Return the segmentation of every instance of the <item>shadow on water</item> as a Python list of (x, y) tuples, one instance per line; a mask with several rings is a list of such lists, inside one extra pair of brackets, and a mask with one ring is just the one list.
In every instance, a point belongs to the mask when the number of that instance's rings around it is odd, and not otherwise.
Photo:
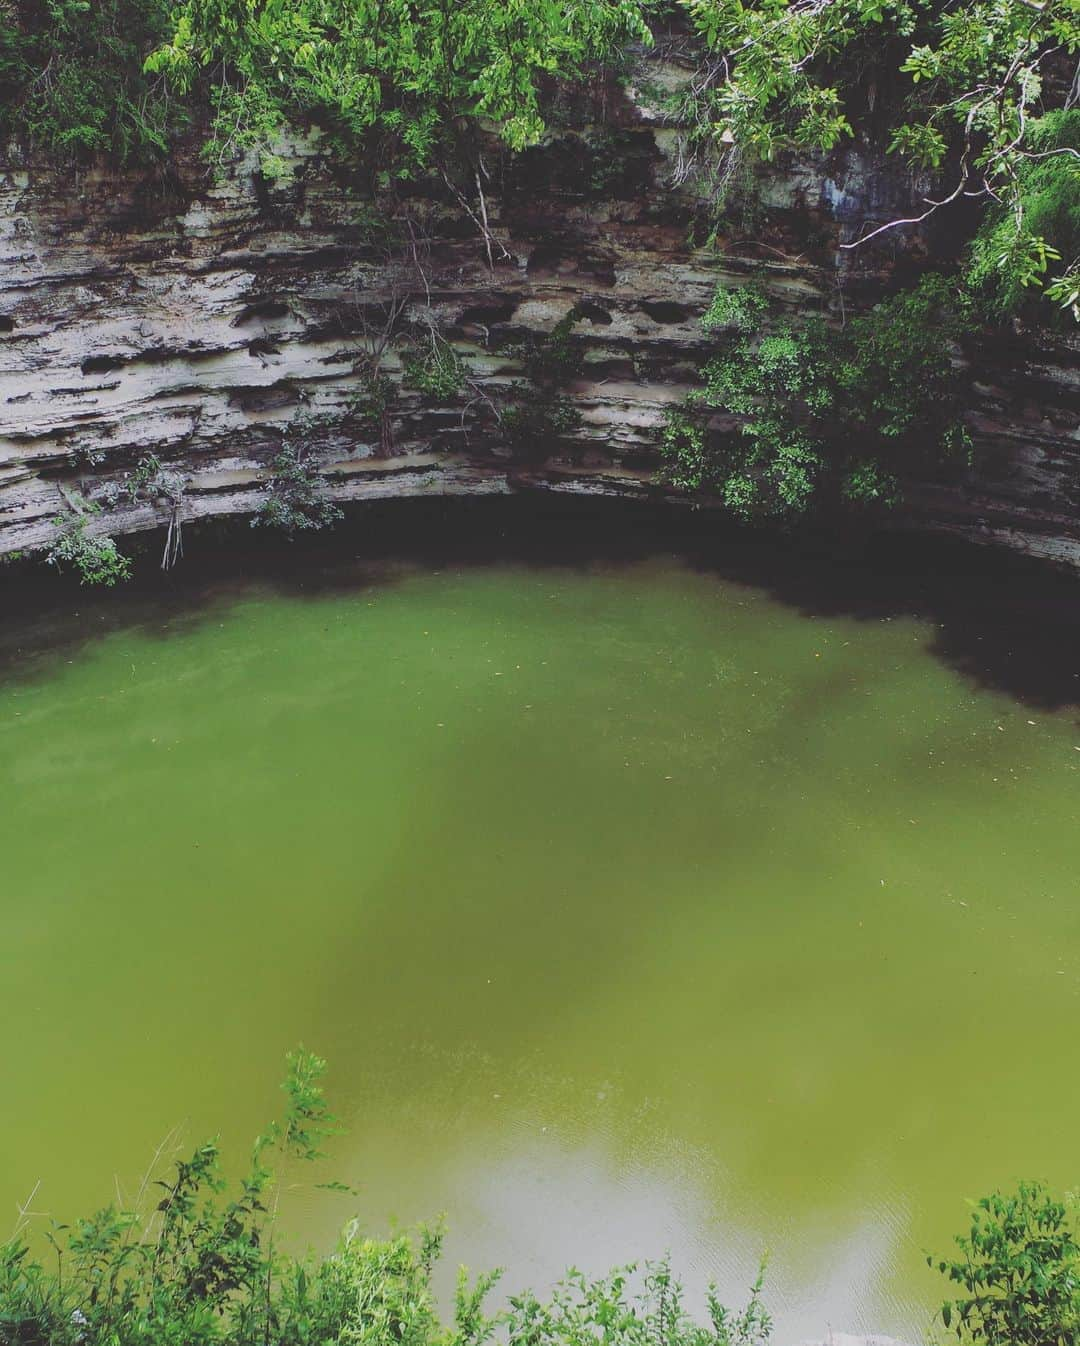
[(133, 582), (118, 591), (90, 591), (36, 563), (0, 573), (0, 676), (35, 677), (51, 664), (120, 629), (169, 639), (216, 617), (234, 601), (264, 593), (296, 598), (325, 596), (391, 584), (418, 570), (501, 563), (579, 569), (632, 563), (657, 554), (673, 554), (701, 573), (760, 588), (806, 617), (845, 617), (869, 621), (911, 616), (934, 628), (928, 650), (977, 686), (1008, 693), (1029, 706), (1050, 710), (1080, 706), (1080, 579), (1044, 564), (950, 540), (912, 534), (876, 534), (841, 542), (818, 535), (768, 536), (730, 528), (710, 516), (614, 502), (541, 499), (399, 501), (357, 508), (336, 531), (288, 543), (237, 522), (188, 529), (188, 557), (167, 576), (156, 568), (157, 538), (142, 539)]

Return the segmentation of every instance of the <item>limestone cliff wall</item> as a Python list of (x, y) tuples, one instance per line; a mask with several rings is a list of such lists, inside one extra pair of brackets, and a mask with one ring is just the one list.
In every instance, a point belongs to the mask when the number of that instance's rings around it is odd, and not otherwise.
[[(707, 248), (688, 242), (698, 205), (692, 190), (671, 185), (679, 138), (633, 89), (599, 91), (544, 147), (511, 159), (492, 147), (483, 199), (437, 181), (417, 185), (409, 212), (424, 223), (414, 256), (403, 261), (379, 245), (367, 196), (336, 169), (313, 135), (283, 147), (292, 176), (269, 186), (247, 161), (213, 182), (195, 153), (181, 157), (169, 179), (103, 171), (63, 174), (12, 155), (0, 167), (0, 554), (45, 546), (76, 491), (93, 498), (150, 451), (185, 475), (184, 519), (252, 512), (266, 493), (267, 468), (287, 427), (302, 416), (329, 495), (344, 501), (413, 494), (553, 491), (657, 497), (655, 445), (665, 407), (683, 397), (704, 352), (699, 320), (718, 279), (759, 275), (783, 303), (798, 311), (827, 309), (838, 317), (868, 302), (946, 240), (893, 233), (872, 249), (841, 250), (863, 224), (904, 213), (921, 189), (866, 147), (821, 160), (782, 164), (758, 181), (752, 215)], [(957, 488), (916, 487), (896, 524), (951, 532), (1080, 566), (1080, 343), (1029, 330), (974, 353), (980, 401), (973, 420), (992, 467)], [(529, 334), (548, 330), (574, 305), (579, 308), (580, 365), (568, 388), (583, 416), (583, 428), (551, 458), (522, 462), (506, 449), (492, 411), (521, 372), (513, 347)], [(470, 384), (451, 404), (439, 405), (402, 386), (382, 432), (355, 409), (362, 371), (391, 309), (419, 324), (430, 313), (469, 364)], [(111, 505), (89, 527), (118, 534), (162, 525), (161, 502)], [(388, 350), (382, 369), (397, 381), (401, 359)], [(679, 77), (654, 63), (649, 80)], [(475, 219), (483, 209), (490, 233), (486, 242)]]

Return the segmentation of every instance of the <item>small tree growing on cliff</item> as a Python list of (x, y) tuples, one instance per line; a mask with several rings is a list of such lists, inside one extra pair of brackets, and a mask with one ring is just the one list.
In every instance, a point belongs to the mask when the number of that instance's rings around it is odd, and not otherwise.
[(121, 481), (110, 483), (103, 491), (100, 498), (110, 507), (115, 507), (125, 496), (131, 505), (143, 502), (163, 501), (167, 519), (161, 564), (163, 570), (171, 570), (183, 555), (183, 523), (184, 499), (189, 479), (183, 472), (163, 464), (156, 454), (151, 453), (143, 456), (132, 471), (125, 473)]
[(98, 507), (85, 501), (80, 511), (68, 517), (57, 516), (53, 521), (58, 533), (46, 552), (45, 561), (59, 571), (71, 567), (79, 576), (82, 584), (111, 587), (130, 578), (132, 571), (131, 560), (121, 553), (115, 540), (108, 535), (91, 534), (87, 531), (90, 515), (100, 512)]
[(573, 372), (578, 357), (571, 334), (578, 320), (578, 313), (572, 309), (546, 334), (532, 335), (512, 352), (521, 359), (525, 379), (515, 382), (511, 389), (512, 401), (501, 413), (501, 428), (508, 445), (517, 452), (529, 455), (541, 455), (549, 452), (559, 439), (580, 427), (581, 416), (573, 402), (561, 390)]
[(760, 289), (719, 290), (701, 324), (717, 340), (717, 353), (703, 366), (704, 385), (668, 414), (661, 446), (667, 479), (682, 490), (714, 494), (740, 519), (792, 521), (824, 508), (889, 507), (898, 502), (906, 475), (954, 470), (967, 464), (970, 446), (963, 419), (965, 383), (951, 356), (953, 343), (967, 328), (966, 306), (957, 289), (938, 277), (927, 277), (916, 288), (888, 300), (837, 330), (818, 317), (797, 325), (783, 316), (770, 316), (770, 304)]
[(298, 532), (318, 530), (329, 526), (343, 518), (342, 509), (324, 497), (320, 473), (308, 455), (304, 437), (315, 424), (312, 418), (300, 415), (291, 425), (273, 462), (267, 494), (252, 520), (252, 527), (265, 526), (283, 531), (290, 539)]

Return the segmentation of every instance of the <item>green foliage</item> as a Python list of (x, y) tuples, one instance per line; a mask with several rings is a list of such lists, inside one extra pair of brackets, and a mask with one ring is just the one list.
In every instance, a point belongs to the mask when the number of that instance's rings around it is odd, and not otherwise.
[(218, 135), (222, 145), (259, 143), (269, 148), (283, 124), (310, 117), (332, 130), (344, 143), (379, 149), (380, 159), (402, 175), (431, 162), (442, 139), (462, 116), (496, 122), (506, 143), (517, 150), (537, 142), (545, 129), (539, 97), (543, 80), (571, 78), (630, 40), (650, 40), (638, 0), (577, 0), (573, 5), (547, 0), (441, 0), (421, 7), (407, 0), (252, 0), (240, 7), (232, 0), (186, 0), (177, 8), (172, 38), (152, 55), (147, 68), (168, 74), (178, 89), (189, 89), (201, 71), (210, 75), (218, 92)]
[[(787, 319), (756, 327), (768, 304), (760, 290), (719, 291), (703, 320), (704, 329), (720, 333), (720, 351), (704, 367), (705, 386), (667, 415), (661, 446), (668, 481), (681, 489), (719, 495), (728, 509), (742, 519), (793, 520), (817, 508), (862, 506), (889, 507), (898, 501), (903, 476), (964, 460), (969, 441), (962, 422), (963, 384), (950, 359), (950, 344), (964, 332), (967, 320), (964, 301), (944, 281), (930, 276), (914, 289), (886, 301), (837, 330), (818, 318), (796, 325)], [(717, 412), (727, 417), (727, 425), (716, 429)]]
[(619, 1268), (593, 1281), (574, 1269), (555, 1289), (547, 1305), (530, 1292), (511, 1298), (507, 1322), (508, 1346), (543, 1346), (553, 1342), (563, 1346), (650, 1346), (767, 1346), (773, 1324), (761, 1300), (765, 1265), (753, 1285), (748, 1305), (736, 1314), (721, 1305), (713, 1288), (708, 1295), (709, 1325), (696, 1323), (686, 1312), (681, 1284), (673, 1277), (667, 1260)]
[(298, 532), (323, 529), (343, 518), (341, 509), (323, 497), (319, 472), (316, 466), (307, 456), (303, 438), (311, 423), (305, 418), (298, 418), (290, 430), (273, 462), (273, 471), (266, 496), (252, 520), (252, 527), (265, 526), (282, 530), (290, 539)]
[(991, 313), (999, 317), (1022, 309), (1032, 290), (1043, 286), (1052, 265), (1063, 260), (1067, 263), (1048, 287), (1048, 295), (1080, 319), (1080, 156), (1060, 152), (1071, 148), (1080, 150), (1080, 109), (1051, 111), (1032, 125), (1029, 136), (1033, 152), (1046, 157), (1027, 159), (1018, 166), (1015, 196), (1011, 204), (996, 205), (987, 215), (973, 242), (968, 274), (970, 282)]
[(187, 486), (187, 480), (183, 473), (164, 465), (154, 453), (142, 455), (133, 470), (125, 472), (119, 481), (110, 483), (104, 488), (99, 497), (107, 507), (114, 508), (124, 500), (133, 505), (160, 497), (166, 497), (177, 506), (181, 502)]
[(939, 1270), (959, 1288), (957, 1297), (943, 1305), (942, 1320), (947, 1328), (952, 1327), (961, 1341), (986, 1346), (1074, 1346), (1080, 1338), (1080, 1247), (1076, 1225), (1065, 1205), (1052, 1199), (1039, 1184), (1021, 1184), (1015, 1194), (994, 1193), (976, 1203), (969, 1234), (957, 1238), (961, 1256), (955, 1260), (935, 1262)]
[(844, 500), (854, 506), (883, 505), (891, 509), (900, 503), (901, 495), (898, 480), (878, 461), (852, 458), (841, 485)]
[(358, 385), (349, 401), (349, 415), (369, 426), (377, 428), (383, 416), (388, 413), (396, 398), (396, 388), (394, 382), (387, 375), (367, 369), (359, 373)]
[(21, 134), (61, 156), (111, 152), (124, 161), (164, 153), (191, 106), (208, 103), (215, 124), (206, 152), (216, 162), (255, 147), (265, 176), (279, 177), (285, 169), (273, 146), (284, 127), (316, 121), (349, 153), (363, 147), (365, 160), (389, 175), (405, 176), (431, 163), (459, 137), (465, 119), (493, 123), (514, 150), (537, 143), (545, 129), (541, 103), (552, 83), (578, 77), (604, 57), (617, 58), (628, 43), (652, 40), (642, 12), (649, 0), (439, 0), (424, 6), (398, 0), (143, 0), (0, 0), (0, 131)]
[(666, 1262), (624, 1268), (594, 1280), (572, 1271), (545, 1303), (529, 1292), (512, 1299), (506, 1312), (490, 1316), (484, 1305), (499, 1273), (483, 1274), (473, 1281), (460, 1269), (451, 1319), (442, 1320), (433, 1287), (433, 1273), (442, 1248), (442, 1230), (425, 1228), (386, 1239), (364, 1238), (355, 1222), (349, 1224), (334, 1253), (323, 1258), (290, 1256), (276, 1246), (273, 1211), (279, 1178), (267, 1159), (315, 1159), (322, 1140), (337, 1129), (321, 1088), (326, 1063), (302, 1049), (288, 1057), (286, 1114), (257, 1139), (249, 1166), (236, 1183), (225, 1183), (217, 1143), (207, 1141), (175, 1165), (171, 1177), (155, 1183), (161, 1194), (151, 1211), (108, 1208), (49, 1235), (57, 1256), (57, 1271), (45, 1270), (19, 1234), (0, 1248), (0, 1341), (6, 1346), (330, 1346), (483, 1346), (497, 1335), (504, 1346), (744, 1346), (767, 1346), (772, 1325), (761, 1301), (762, 1276), (755, 1281), (747, 1307), (733, 1314), (708, 1293), (708, 1326), (696, 1324), (684, 1309), (682, 1290)]
[(392, 410), (397, 399), (398, 389), (393, 380), (379, 370), (377, 361), (373, 360), (359, 372), (357, 388), (349, 399), (348, 417), (359, 425), (364, 433), (377, 437), (381, 455), (386, 456), (392, 452), (393, 438)]
[(154, 490), (163, 472), (162, 464), (155, 454), (147, 454), (140, 459), (135, 468), (130, 474), (126, 474), (125, 487), (132, 503), (136, 502), (142, 494)]
[(170, 5), (167, 0), (27, 0), (20, 4), (0, 2), (0, 133), (5, 139), (18, 133), (61, 158), (79, 158), (107, 151), (122, 162), (137, 161), (163, 152), (173, 131), (182, 123), (182, 114), (160, 80), (151, 80), (143, 73), (143, 60), (168, 32)]
[(820, 80), (821, 62), (843, 50), (870, 23), (882, 23), (885, 13), (908, 7), (886, 0), (874, 19), (862, 0), (848, 0), (826, 5), (782, 4), (772, 0), (743, 4), (738, 0), (684, 0), (693, 25), (708, 50), (728, 55), (724, 71), (696, 80), (682, 113), (699, 137), (721, 146), (735, 146), (765, 160), (787, 146), (830, 149), (851, 132), (839, 89)]
[(108, 508), (115, 508), (125, 499), (132, 506), (142, 503), (164, 501), (167, 512), (166, 533), (162, 557), (162, 570), (170, 570), (183, 555), (182, 528), (184, 498), (189, 480), (182, 471), (163, 465), (154, 453), (142, 455), (134, 469), (125, 473), (120, 481), (108, 482), (96, 498)]
[[(226, 1342), (286, 1341), (277, 1329), (282, 1315), (294, 1302), (280, 1290), (279, 1277), (286, 1264), (273, 1248), (269, 1199), (276, 1178), (264, 1161), (269, 1146), (310, 1158), (315, 1138), (326, 1133), (331, 1123), (319, 1083), (325, 1064), (308, 1052), (291, 1054), (286, 1082), (289, 1103), (285, 1118), (257, 1141), (249, 1168), (230, 1194), (223, 1179), (217, 1142), (199, 1144), (189, 1158), (177, 1161), (172, 1179), (157, 1182), (161, 1195), (152, 1211), (123, 1210), (111, 1205), (68, 1229), (56, 1228), (49, 1236), (56, 1249), (59, 1271), (47, 1274), (18, 1236), (0, 1248), (0, 1339), (8, 1346), (77, 1346), (212, 1346)], [(316, 1327), (319, 1318), (312, 1312), (307, 1322)]]
[(501, 426), (506, 443), (516, 451), (528, 455), (540, 455), (550, 452), (560, 438), (573, 433), (581, 424), (581, 416), (571, 399), (551, 390), (519, 384), (515, 386), (515, 401), (502, 412)]
[(720, 166), (739, 153), (770, 160), (782, 149), (829, 151), (854, 131), (846, 106), (850, 92), (866, 87), (859, 67), (877, 70), (873, 81), (902, 91), (884, 115), (891, 118), (889, 149), (917, 169), (943, 172), (946, 185), (928, 197), (924, 218), (939, 207), (961, 199), (981, 198), (990, 208), (991, 220), (974, 258), (977, 274), (1004, 273), (994, 298), (1000, 307), (1015, 302), (1017, 291), (1050, 280), (1057, 302), (1073, 308), (1078, 260), (1072, 253), (1061, 276), (1048, 274), (1060, 251), (1052, 236), (1074, 190), (1068, 181), (1080, 158), (1075, 111), (1068, 117), (1070, 69), (1080, 48), (1080, 9), (1073, 0), (960, 0), (947, 6), (916, 0), (795, 0), (682, 0), (710, 55), (683, 100), (681, 112), (697, 146), (711, 147)]
[(81, 583), (111, 587), (131, 577), (131, 561), (120, 552), (114, 539), (100, 534), (90, 535), (87, 530), (91, 515), (98, 512), (96, 507), (86, 504), (83, 512), (66, 517), (58, 515), (53, 521), (58, 533), (46, 552), (45, 561), (60, 571), (69, 566), (78, 573)]
[(521, 361), (526, 380), (516, 382), (511, 386), (512, 403), (501, 412), (501, 428), (507, 444), (517, 452), (533, 456), (546, 454), (561, 437), (573, 433), (581, 424), (581, 416), (572, 400), (559, 390), (575, 371), (578, 357), (572, 334), (579, 315), (572, 309), (547, 334), (531, 334), (523, 344), (513, 348), (513, 352)]
[(449, 343), (433, 333), (425, 346), (405, 353), (403, 357), (403, 383), (420, 391), (428, 399), (441, 403), (451, 401), (460, 394), (465, 384), (467, 372), (464, 360)]
[(684, 491), (695, 492), (717, 489), (723, 485), (724, 477), (714, 455), (707, 446), (704, 419), (697, 411), (700, 401), (695, 399), (680, 407), (671, 407), (666, 410), (661, 440), (661, 452), (665, 462), (665, 477), (671, 484)]
[(283, 1121), (273, 1126), (259, 1142), (259, 1149), (278, 1144), (287, 1153), (308, 1160), (324, 1157), (318, 1146), (326, 1139), (341, 1132), (336, 1119), (330, 1111), (320, 1082), (326, 1071), (326, 1061), (313, 1053), (302, 1048), (287, 1055), (288, 1071), (282, 1087), (287, 1096), (287, 1104)]
[(758, 327), (769, 307), (767, 298), (759, 286), (752, 284), (736, 289), (717, 287), (712, 300), (701, 321), (703, 329), (707, 332), (730, 329), (745, 333), (752, 332)]
[(360, 370), (356, 388), (349, 399), (349, 415), (355, 419), (376, 427), (396, 402), (397, 390), (393, 379), (372, 369)]
[(524, 343), (514, 348), (513, 353), (521, 359), (525, 375), (532, 382), (544, 385), (556, 385), (564, 381), (574, 373), (578, 356), (572, 333), (579, 320), (577, 312), (572, 308), (548, 333), (530, 333)]

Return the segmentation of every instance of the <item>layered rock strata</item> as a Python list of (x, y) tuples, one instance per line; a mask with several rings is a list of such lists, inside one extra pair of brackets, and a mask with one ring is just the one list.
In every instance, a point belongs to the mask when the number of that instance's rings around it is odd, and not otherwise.
[[(85, 499), (102, 501), (86, 528), (115, 535), (158, 527), (175, 508), (184, 520), (251, 513), (265, 499), (272, 461), (286, 437), (303, 437), (327, 495), (339, 502), (415, 495), (543, 491), (677, 499), (657, 483), (657, 441), (665, 410), (685, 396), (707, 351), (699, 321), (719, 279), (735, 284), (757, 276), (788, 310), (844, 316), (910, 273), (942, 241), (895, 232), (871, 249), (843, 250), (859, 230), (907, 211), (921, 188), (866, 148), (772, 169), (709, 245), (691, 242), (701, 203), (692, 186), (677, 187), (680, 136), (632, 89), (602, 90), (542, 147), (512, 159), (491, 148), (482, 198), (450, 181), (420, 183), (404, 209), (410, 224), (406, 246), (382, 244), (370, 197), (345, 178), (313, 134), (281, 147), (290, 176), (268, 185), (248, 160), (212, 181), (194, 151), (179, 158), (168, 181), (102, 171), (66, 174), (12, 156), (0, 169), (0, 555), (42, 549)], [(1077, 339), (1028, 331), (974, 353), (978, 400), (971, 423), (990, 469), (956, 486), (913, 485), (896, 524), (952, 533), (1080, 567), (1080, 346)], [(581, 426), (550, 455), (516, 452), (505, 440), (497, 414), (521, 379), (521, 347), (574, 309), (576, 365), (564, 389), (580, 412)], [(402, 353), (434, 327), (459, 353), (467, 376), (463, 389), (441, 402), (402, 383)], [(133, 468), (152, 454), (184, 483), (181, 502), (125, 489)], [(373, 368), (392, 382), (386, 414), (373, 414), (366, 393)], [(650, 89), (680, 73), (653, 62), (647, 71)]]

